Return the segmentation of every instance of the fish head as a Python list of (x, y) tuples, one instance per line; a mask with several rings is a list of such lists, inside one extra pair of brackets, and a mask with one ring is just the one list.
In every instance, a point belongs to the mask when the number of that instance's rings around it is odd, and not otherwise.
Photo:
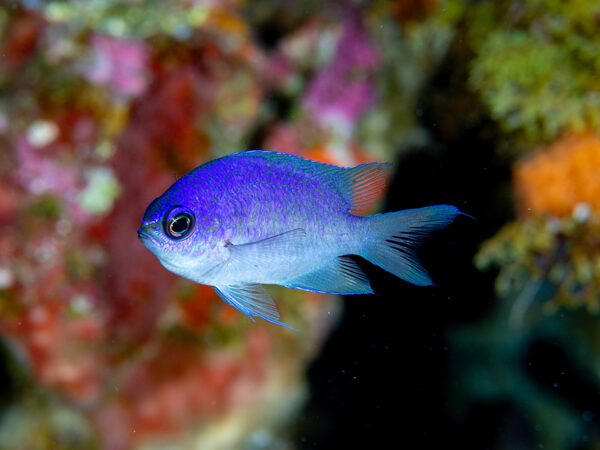
[(156, 199), (147, 207), (138, 232), (138, 237), (144, 246), (150, 250), (168, 270), (187, 278), (194, 279), (196, 274), (218, 263), (214, 250), (216, 246), (215, 232), (219, 229), (218, 222), (204, 210), (201, 205), (187, 200), (183, 195), (175, 195), (168, 191), (160, 197)]

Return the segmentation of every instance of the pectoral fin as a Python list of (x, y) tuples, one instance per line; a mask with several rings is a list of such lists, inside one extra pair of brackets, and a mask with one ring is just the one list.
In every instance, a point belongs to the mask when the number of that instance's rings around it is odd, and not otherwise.
[(269, 295), (260, 284), (241, 284), (237, 285), (214, 286), (215, 291), (224, 301), (250, 317), (253, 321), (254, 316), (260, 317), (268, 321), (291, 329), (297, 331), (296, 329), (277, 320), (280, 317), (274, 302)]
[(373, 293), (369, 280), (360, 267), (350, 258), (346, 256), (342, 256), (336, 258), (326, 265), (314, 271), (295, 278), (286, 282), (283, 286), (317, 292), (329, 293), (345, 295), (346, 294), (369, 294)]
[(233, 244), (229, 247), (232, 259), (242, 261), (246, 264), (272, 264), (275, 255), (279, 255), (283, 256), (296, 253), (305, 242), (306, 234), (303, 229), (298, 228), (273, 236), (258, 241), (242, 244)]

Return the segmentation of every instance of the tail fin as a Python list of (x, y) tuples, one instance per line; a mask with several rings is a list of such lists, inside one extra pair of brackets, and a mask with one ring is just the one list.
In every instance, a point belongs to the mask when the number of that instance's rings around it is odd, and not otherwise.
[(413, 284), (423, 286), (432, 284), (432, 280), (427, 272), (421, 265), (416, 254), (417, 249), (421, 243), (432, 231), (444, 228), (454, 220), (458, 214), (462, 214), (458, 208), (450, 205), (438, 205), (427, 207), (371, 216), (370, 221), (370, 233), (363, 251), (361, 255), (373, 263), (401, 278)]

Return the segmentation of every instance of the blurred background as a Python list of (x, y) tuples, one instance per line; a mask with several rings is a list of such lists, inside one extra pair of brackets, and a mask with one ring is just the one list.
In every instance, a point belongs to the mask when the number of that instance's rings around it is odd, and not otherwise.
[[(600, 449), (600, 3), (595, 0), (404, 0), (392, 1), (157, 0), (1, 1), (0, 6), (0, 449), (258, 449), (405, 448), (512, 449)], [(387, 193), (373, 213), (444, 203), (456, 205), (476, 220), (463, 217), (428, 241), (420, 253), (437, 286), (417, 288), (361, 260), (377, 295), (344, 298), (277, 288), (272, 290), (284, 322), (301, 329), (298, 333), (260, 320), (254, 323), (218, 299), (211, 288), (194, 284), (167, 272), (135, 237), (145, 207), (181, 176), (201, 163), (233, 152), (255, 148), (281, 151), (345, 166), (376, 160), (396, 163)]]

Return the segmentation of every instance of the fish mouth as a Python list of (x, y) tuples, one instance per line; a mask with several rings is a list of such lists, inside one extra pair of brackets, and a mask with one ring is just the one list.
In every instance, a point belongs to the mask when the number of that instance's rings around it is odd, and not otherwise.
[(137, 230), (138, 239), (140, 239), (140, 241), (152, 240), (150, 235), (142, 228), (141, 228)]
[(153, 251), (152, 249), (160, 246), (160, 238), (157, 232), (160, 226), (160, 223), (154, 223), (146, 224), (142, 223), (140, 228), (137, 231), (138, 238), (143, 245), (147, 248)]

